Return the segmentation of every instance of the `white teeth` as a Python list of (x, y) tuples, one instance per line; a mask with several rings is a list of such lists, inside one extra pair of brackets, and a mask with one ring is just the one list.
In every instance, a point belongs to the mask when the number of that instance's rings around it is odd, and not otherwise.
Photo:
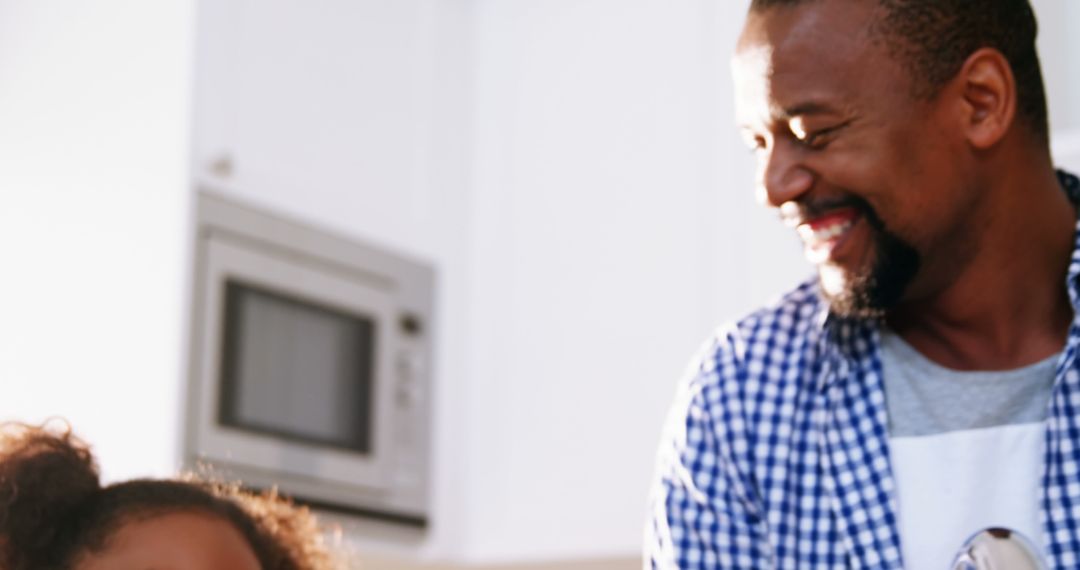
[(807, 225), (801, 226), (799, 229), (804, 240), (815, 243), (822, 243), (833, 239), (842, 234), (852, 227), (854, 221), (848, 220), (847, 221), (839, 222), (815, 229)]

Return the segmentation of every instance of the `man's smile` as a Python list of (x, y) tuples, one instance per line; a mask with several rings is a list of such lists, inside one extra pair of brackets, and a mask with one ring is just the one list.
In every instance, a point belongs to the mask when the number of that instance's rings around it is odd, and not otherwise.
[(796, 231), (804, 242), (807, 259), (812, 263), (819, 264), (830, 260), (835, 261), (841, 250), (841, 246), (845, 244), (853, 229), (862, 217), (854, 206), (830, 211), (824, 214), (802, 222), (796, 226)]

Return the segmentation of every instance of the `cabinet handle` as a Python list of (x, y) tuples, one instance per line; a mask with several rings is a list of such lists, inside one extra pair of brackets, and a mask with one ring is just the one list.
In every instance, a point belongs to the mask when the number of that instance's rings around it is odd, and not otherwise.
[(234, 163), (230, 154), (223, 154), (210, 161), (208, 168), (211, 174), (219, 178), (226, 179), (231, 178), (234, 172)]

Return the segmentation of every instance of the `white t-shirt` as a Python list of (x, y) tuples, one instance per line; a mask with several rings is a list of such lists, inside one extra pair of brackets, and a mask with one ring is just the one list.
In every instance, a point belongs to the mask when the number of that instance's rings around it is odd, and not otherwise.
[(905, 567), (914, 570), (948, 568), (964, 541), (986, 527), (1004, 527), (1019, 531), (1041, 549), (1043, 542), (1039, 513), (1039, 495), (1046, 418), (1057, 356), (1020, 369), (996, 372), (961, 372), (942, 367), (928, 360), (893, 333), (886, 331), (882, 339), (883, 370), (889, 421), (891, 461), (897, 489), (898, 519)]

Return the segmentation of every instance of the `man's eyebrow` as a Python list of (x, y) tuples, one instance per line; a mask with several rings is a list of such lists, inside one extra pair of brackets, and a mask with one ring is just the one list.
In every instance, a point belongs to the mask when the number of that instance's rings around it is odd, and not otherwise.
[(788, 119), (800, 116), (822, 114), (830, 114), (837, 113), (838, 109), (828, 104), (814, 101), (807, 101), (783, 109), (779, 112), (783, 118)]
[[(772, 107), (774, 115), (771, 121), (787, 122), (797, 117), (810, 115), (841, 114), (841, 108), (819, 101), (805, 101), (786, 108)], [(737, 128), (742, 131), (753, 131), (754, 127), (749, 123), (738, 123)]]

